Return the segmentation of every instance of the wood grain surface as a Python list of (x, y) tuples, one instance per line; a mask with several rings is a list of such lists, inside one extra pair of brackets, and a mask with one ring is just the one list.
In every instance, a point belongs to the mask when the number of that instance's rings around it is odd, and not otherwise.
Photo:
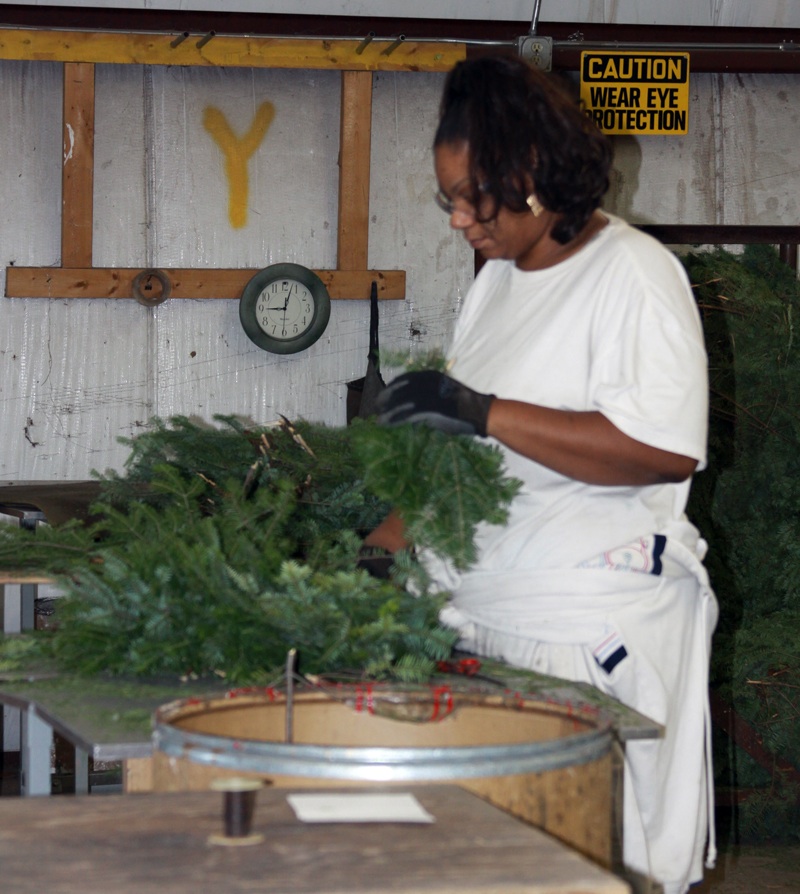
[(182, 894), (258, 892), (307, 894), (427, 894), (627, 894), (628, 885), (538, 830), (494, 808), (456, 786), (408, 787), (435, 819), (433, 824), (383, 823), (304, 824), (298, 821), (286, 800), (287, 790), (260, 790), (251, 831), (263, 836), (262, 843), (246, 847), (226, 847), (209, 844), (209, 836), (222, 834), (222, 795), (215, 792), (148, 795), (97, 795), (43, 799), (4, 799), (0, 804), (0, 860), (4, 890), (22, 894), (151, 894)]

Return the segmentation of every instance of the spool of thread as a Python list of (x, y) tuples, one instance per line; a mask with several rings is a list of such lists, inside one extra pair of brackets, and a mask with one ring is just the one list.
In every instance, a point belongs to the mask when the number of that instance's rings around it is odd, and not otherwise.
[(215, 779), (211, 784), (211, 789), (223, 792), (223, 818), (224, 834), (209, 836), (209, 843), (233, 846), (255, 844), (263, 841), (263, 835), (251, 833), (257, 793), (262, 786), (261, 780), (238, 777)]

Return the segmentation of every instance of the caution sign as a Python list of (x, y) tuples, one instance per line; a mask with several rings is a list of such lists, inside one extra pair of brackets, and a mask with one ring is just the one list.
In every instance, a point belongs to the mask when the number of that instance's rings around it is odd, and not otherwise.
[(604, 132), (610, 134), (686, 134), (688, 130), (689, 82), (689, 53), (659, 53), (600, 51), (584, 51), (581, 55), (581, 72), (580, 95), (583, 108)]

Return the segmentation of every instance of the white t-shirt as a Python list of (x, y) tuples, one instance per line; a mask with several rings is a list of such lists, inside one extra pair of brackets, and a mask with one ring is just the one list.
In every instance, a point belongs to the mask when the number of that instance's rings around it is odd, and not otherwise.
[[(559, 409), (599, 411), (627, 435), (646, 444), (691, 457), (705, 465), (708, 406), (707, 361), (699, 315), (685, 271), (679, 261), (656, 240), (607, 213), (609, 223), (580, 251), (552, 268), (522, 272), (510, 261), (488, 261), (466, 297), (448, 353), (451, 376), (477, 391)], [(597, 486), (570, 479), (501, 446), (508, 474), (522, 480), (523, 489), (512, 505), (508, 525), (480, 527), (476, 572), (504, 572), (576, 566), (637, 539), (659, 533), (677, 539), (695, 553), (704, 548), (684, 514), (690, 482), (642, 487)]]

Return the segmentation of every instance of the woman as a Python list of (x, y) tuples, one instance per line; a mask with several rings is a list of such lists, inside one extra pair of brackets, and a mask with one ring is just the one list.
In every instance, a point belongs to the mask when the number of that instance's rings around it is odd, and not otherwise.
[[(709, 831), (709, 866), (714, 860), (707, 698), (708, 655), (717, 609), (701, 560), (706, 546), (684, 515), (692, 473), (705, 463), (708, 406), (707, 363), (699, 317), (683, 267), (661, 244), (600, 209), (612, 157), (607, 140), (551, 78), (516, 59), (486, 57), (458, 64), (447, 78), (434, 148), (439, 204), (486, 262), (466, 298), (448, 354), (448, 374), (423, 372), (401, 375), (381, 394), (378, 419), (385, 424), (424, 423), (448, 432), (488, 437), (502, 449), (508, 473), (524, 482), (505, 526), (484, 526), (478, 534), (479, 561), (466, 573), (430, 566), (436, 578), (453, 595), (441, 619), (460, 630), (462, 648), (554, 676), (589, 682), (664, 725), (664, 739), (627, 744), (623, 860), (630, 870), (659, 880), (668, 894), (680, 894), (702, 877), (702, 854)], [(401, 518), (392, 515), (364, 541), (391, 553), (406, 546)]]

